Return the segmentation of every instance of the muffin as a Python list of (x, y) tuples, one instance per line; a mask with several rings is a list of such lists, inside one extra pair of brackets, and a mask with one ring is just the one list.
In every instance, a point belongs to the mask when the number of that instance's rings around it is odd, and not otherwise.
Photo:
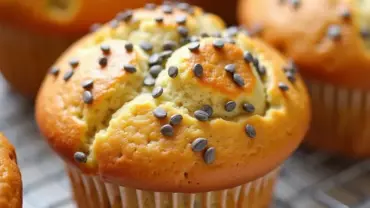
[(306, 78), (312, 98), (313, 118), (312, 127), (308, 135), (306, 142), (308, 146), (333, 153), (358, 158), (370, 157), (370, 119), (369, 101), (370, 85), (369, 79), (370, 71), (370, 1), (338, 1), (321, 0), (299, 1), (251, 0), (240, 1), (239, 17), (241, 22), (249, 28), (251, 33), (257, 35), (292, 59)]
[(14, 148), (0, 132), (0, 180), (1, 184), (0, 193), (0, 207), (5, 208), (22, 208), (22, 185), (21, 176), (16, 160), (16, 154)]
[(104, 22), (112, 18), (119, 11), (126, 8), (135, 8), (143, 5), (148, 2), (162, 2), (159, 0), (147, 1), (143, 0), (127, 1), (112, 0), (107, 3), (107, 1), (71, 0), (39, 0), (35, 1), (15, 0), (10, 1), (0, 1), (0, 68), (1, 72), (8, 82), (12, 85), (14, 89), (31, 98), (35, 96), (45, 74), (58, 56), (72, 43), (78, 38), (87, 33), (91, 25), (95, 23)]
[(206, 207), (214, 206), (233, 207), (268, 207), (272, 196), (273, 186), (281, 164), (299, 144), (307, 129), (310, 116), (309, 102), (305, 87), (298, 74), (294, 73), (294, 80), (289, 81), (283, 71), (286, 61), (275, 51), (261, 42), (250, 38), (236, 28), (224, 29), (223, 23), (218, 17), (186, 4), (179, 4), (128, 11), (122, 23), (112, 26), (112, 22), (77, 42), (58, 59), (49, 75), (47, 75), (39, 92), (36, 103), (36, 119), (41, 131), (51, 146), (65, 161), (78, 207), (100, 208), (111, 207)]

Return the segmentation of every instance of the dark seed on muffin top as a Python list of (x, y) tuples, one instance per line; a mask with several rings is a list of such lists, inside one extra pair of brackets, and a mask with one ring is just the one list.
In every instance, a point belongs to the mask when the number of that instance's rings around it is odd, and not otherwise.
[(209, 105), (203, 105), (201, 109), (199, 109), (207, 113), (208, 115), (208, 117), (212, 117), (213, 113), (213, 108)]
[(162, 6), (162, 11), (167, 14), (169, 14), (173, 13), (173, 9), (171, 5), (168, 5), (166, 4)]
[(164, 50), (172, 50), (176, 49), (177, 45), (178, 44), (174, 41), (170, 40), (166, 40), (165, 42), (164, 40), (163, 49)]
[(244, 60), (247, 62), (252, 63), (254, 61), (254, 57), (253, 56), (250, 52), (246, 51), (244, 53)]
[(206, 164), (212, 164), (214, 162), (215, 158), (215, 148), (213, 147), (211, 147), (207, 149), (204, 155), (204, 160)]
[(131, 20), (133, 16), (133, 11), (131, 10), (126, 10), (126, 11), (118, 13), (116, 16), (116, 18), (118, 21), (122, 21), (127, 22)]
[(338, 25), (330, 25), (328, 28), (327, 34), (330, 39), (337, 40), (341, 37), (341, 27)]
[(154, 86), (155, 84), (155, 80), (150, 74), (145, 77), (143, 82), (144, 86)]
[(351, 13), (349, 9), (350, 8), (342, 8), (340, 11), (340, 15), (342, 18), (346, 20), (351, 18)]
[(158, 23), (163, 23), (164, 18), (160, 16), (161, 17), (155, 17), (154, 20)]
[(217, 39), (213, 41), (213, 46), (218, 49), (222, 49), (223, 48), (225, 43), (224, 44), (224, 40), (220, 39)]
[(236, 102), (232, 101), (228, 101), (225, 105), (224, 107), (227, 112), (229, 112), (233, 111), (236, 107)]
[(209, 118), (209, 114), (206, 112), (202, 110), (198, 110), (194, 112), (194, 115), (197, 120), (202, 121), (207, 121)]
[(174, 134), (174, 130), (172, 126), (168, 124), (166, 124), (162, 126), (160, 130), (162, 134), (162, 135), (167, 136), (173, 136)]
[(208, 140), (204, 138), (198, 138), (194, 140), (191, 145), (193, 151), (196, 152), (200, 152), (204, 150), (207, 146), (208, 144)]
[(154, 66), (150, 67), (149, 72), (152, 76), (156, 78), (162, 70), (162, 66), (160, 65), (152, 65)]
[(188, 45), (188, 49), (193, 52), (197, 51), (199, 49), (200, 45), (200, 43), (198, 42), (193, 42)]
[(178, 74), (178, 68), (175, 66), (170, 66), (168, 70), (168, 74), (171, 78), (175, 78)]
[(84, 91), (83, 94), (83, 101), (85, 104), (89, 104), (93, 103), (93, 99), (94, 101), (92, 93), (89, 91)]
[(235, 64), (229, 64), (224, 67), (225, 71), (229, 72), (230, 73), (234, 73), (236, 68)]
[(280, 82), (278, 85), (281, 90), (284, 91), (288, 91), (289, 89), (288, 85), (287, 85), (284, 83)]
[(266, 70), (265, 66), (259, 66), (261, 67), (257, 68), (257, 71), (260, 76), (264, 76), (266, 74)]
[(171, 115), (170, 122), (169, 122), (171, 126), (172, 124), (172, 126), (180, 124), (183, 119), (182, 115), (178, 114), (176, 114), (172, 116)]
[(51, 75), (58, 76), (58, 75), (60, 71), (60, 69), (58, 67), (54, 66), (52, 67), (51, 68), (49, 72)]
[(100, 48), (103, 53), (103, 54), (108, 55), (110, 52), (110, 46), (106, 44), (102, 44), (100, 47)]
[(294, 83), (296, 80), (295, 74), (292, 72), (290, 71), (285, 73), (287, 77), (290, 82)]
[(256, 132), (255, 129), (252, 125), (248, 124), (245, 126), (245, 131), (248, 137), (253, 138), (257, 137), (256, 136)]
[(153, 45), (149, 42), (145, 41), (143, 41), (139, 44), (142, 49), (147, 52), (151, 51), (153, 49)]
[(98, 62), (101, 67), (105, 67), (107, 65), (108, 61), (107, 57), (103, 56), (99, 58)]
[(156, 53), (152, 55), (149, 57), (149, 64), (150, 66), (154, 65), (161, 64), (163, 60), (162, 59), (161, 55)]
[(76, 68), (78, 66), (79, 62), (80, 61), (76, 58), (71, 58), (73, 59), (70, 59), (69, 63), (72, 68)]
[(82, 88), (87, 89), (87, 90), (92, 88), (93, 86), (94, 81), (90, 79), (88, 80), (86, 80), (81, 83)]
[(200, 64), (198, 63), (194, 65), (193, 70), (194, 75), (199, 78), (202, 77), (203, 73), (203, 66)]
[(135, 73), (136, 71), (136, 67), (134, 65), (130, 64), (124, 64), (123, 69), (127, 72), (131, 73)]
[(154, 88), (152, 92), (152, 96), (153, 98), (157, 98), (161, 96), (163, 93), (163, 88), (161, 87), (158, 87)]
[(239, 74), (235, 73), (233, 75), (233, 80), (238, 86), (242, 87), (246, 84), (245, 83), (243, 79)]
[(86, 163), (87, 161), (87, 157), (85, 153), (81, 152), (75, 152), (74, 154), (74, 158), (76, 162), (81, 163)]
[(133, 44), (131, 43), (126, 43), (125, 46), (124, 46), (127, 52), (132, 52), (133, 50)]
[(242, 105), (244, 111), (248, 113), (252, 113), (256, 110), (255, 109), (254, 105), (253, 105), (249, 103), (244, 103), (243, 106)]
[(184, 15), (180, 15), (175, 17), (177, 18), (175, 19), (177, 24), (184, 25), (186, 23), (187, 17)]
[(157, 107), (158, 108), (154, 109), (153, 114), (156, 118), (161, 119), (163, 119), (167, 117), (167, 113), (163, 108)]
[(73, 75), (74, 73), (73, 69), (68, 70), (66, 73), (65, 73), (63, 77), (64, 81), (68, 81)]
[(189, 36), (188, 35), (188, 29), (187, 28), (183, 26), (179, 26), (177, 29), (177, 30), (180, 35), (180, 36), (185, 37)]

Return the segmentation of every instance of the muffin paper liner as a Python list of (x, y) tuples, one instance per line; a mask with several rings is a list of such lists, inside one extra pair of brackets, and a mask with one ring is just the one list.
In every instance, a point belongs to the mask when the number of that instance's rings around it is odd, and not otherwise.
[(172, 193), (156, 192), (140, 190), (103, 182), (98, 176), (90, 176), (83, 174), (78, 170), (71, 167), (67, 167), (76, 202), (79, 208), (214, 208), (218, 207), (223, 208), (266, 208), (270, 206), (275, 182), (279, 173), (279, 168), (256, 180), (230, 189), (201, 193)]
[(314, 81), (308, 81), (308, 86), (311, 94), (313, 115), (311, 129), (308, 134), (306, 141), (307, 144), (315, 148), (338, 154), (359, 158), (366, 157), (370, 157), (370, 91), (366, 91), (362, 90), (345, 88)]

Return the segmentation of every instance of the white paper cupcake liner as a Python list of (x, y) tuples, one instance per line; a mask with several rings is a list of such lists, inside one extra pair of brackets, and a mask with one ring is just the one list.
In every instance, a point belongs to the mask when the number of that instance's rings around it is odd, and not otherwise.
[(370, 157), (370, 91), (366, 91), (362, 90), (345, 88), (314, 81), (308, 81), (308, 85), (311, 95), (313, 115), (311, 129), (307, 137), (307, 144), (316, 148), (353, 157)]
[(104, 183), (99, 177), (84, 175), (78, 169), (66, 167), (69, 174), (76, 202), (79, 208), (217, 208), (267, 208), (271, 201), (275, 182), (279, 173), (279, 168), (256, 180), (234, 188), (203, 193), (195, 193), (191, 194), (185, 193), (168, 193), (147, 191), (130, 188), (108, 183)]

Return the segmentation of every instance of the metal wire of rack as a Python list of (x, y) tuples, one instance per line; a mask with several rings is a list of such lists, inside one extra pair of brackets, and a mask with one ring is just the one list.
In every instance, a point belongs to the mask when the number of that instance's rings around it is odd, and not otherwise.
[[(280, 179), (277, 183), (273, 208), (370, 208), (370, 161), (358, 161), (334, 157), (324, 153), (309, 151), (301, 148), (286, 162), (283, 168)], [(24, 192), (24, 208), (75, 208), (71, 195), (68, 179), (64, 172), (63, 162), (53, 153), (42, 139), (39, 133), (33, 117), (33, 107), (31, 103), (10, 90), (0, 74), (0, 129), (11, 141), (17, 149), (18, 162), (22, 172)]]

